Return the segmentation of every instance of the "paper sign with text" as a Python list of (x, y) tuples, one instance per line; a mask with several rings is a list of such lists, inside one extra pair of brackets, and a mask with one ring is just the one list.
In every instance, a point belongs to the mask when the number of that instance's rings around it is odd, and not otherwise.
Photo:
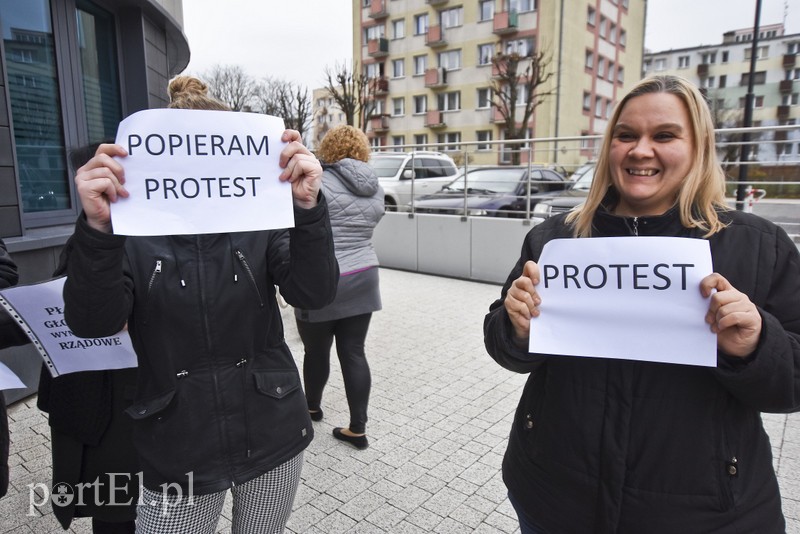
[(547, 242), (539, 259), (540, 283), (535, 287), (541, 297), (540, 316), (531, 320), (529, 352), (559, 355), (612, 358), (716, 367), (716, 336), (704, 321), (710, 300), (702, 297), (699, 287), (701, 280), (713, 271), (709, 242), (701, 239), (641, 236), (579, 239), (560, 239)]
[(0, 390), (15, 389), (24, 389), (27, 387), (13, 371), (4, 364), (0, 362)]
[(279, 166), (280, 153), (286, 144), (280, 140), (285, 126), (282, 119), (255, 113), (174, 109), (143, 110), (126, 118), (119, 125), (116, 142), (128, 151), (128, 156), (116, 159), (124, 167), (125, 187), (130, 193), (129, 198), (121, 198), (110, 207), (114, 234), (142, 236), (239, 232), (294, 227), (293, 203), (290, 184), (278, 179), (282, 170)]
[(26, 333), (42, 356), (52, 376), (81, 371), (115, 369), (137, 367), (137, 359), (127, 330), (110, 337), (87, 339), (74, 336), (66, 324), (63, 313), (64, 306), (62, 291), (66, 278), (62, 277), (45, 282), (9, 288), (0, 291), (0, 303), (11, 315)]

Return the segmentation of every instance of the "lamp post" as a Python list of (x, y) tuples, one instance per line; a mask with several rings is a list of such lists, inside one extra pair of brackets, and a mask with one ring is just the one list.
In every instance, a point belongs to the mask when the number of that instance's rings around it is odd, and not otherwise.
[[(743, 127), (748, 128), (752, 126), (752, 119), (754, 103), (754, 97), (753, 90), (757, 56), (760, 21), (761, 0), (756, 0), (755, 18), (753, 30), (753, 34), (747, 92), (745, 99), (745, 103)], [(740, 157), (739, 174), (736, 195), (736, 210), (743, 210), (745, 207), (746, 185), (750, 147), (749, 145), (750, 137), (749, 132), (745, 131), (742, 135), (742, 143), (740, 149)]]

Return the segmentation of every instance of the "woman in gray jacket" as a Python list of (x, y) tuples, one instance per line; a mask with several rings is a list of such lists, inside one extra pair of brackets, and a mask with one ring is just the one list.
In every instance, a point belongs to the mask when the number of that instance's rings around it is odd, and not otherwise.
[(363, 132), (351, 126), (341, 125), (330, 130), (323, 139), (316, 154), (323, 163), (322, 188), (327, 199), (336, 255), (340, 270), (337, 295), (333, 303), (319, 310), (295, 309), (298, 330), (305, 347), (303, 370), (307, 403), (312, 420), (320, 421), (324, 415), (321, 406), (322, 394), (330, 372), (330, 349), (334, 340), (341, 366), (350, 414), (350, 427), (334, 428), (333, 436), (362, 450), (369, 446), (365, 431), (371, 380), (370, 370), (365, 354), (365, 341), (372, 313), (381, 309), (379, 286), (378, 261), (371, 240), (374, 229), (384, 214), (383, 193), (375, 173), (367, 163), (370, 150), (368, 140)]

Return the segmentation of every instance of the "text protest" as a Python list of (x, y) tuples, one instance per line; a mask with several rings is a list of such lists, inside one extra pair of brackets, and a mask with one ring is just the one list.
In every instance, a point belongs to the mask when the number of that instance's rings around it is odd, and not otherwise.
[(200, 110), (161, 109), (141, 111), (126, 118), (119, 126), (116, 141), (129, 155), (117, 159), (124, 169), (125, 187), (130, 194), (128, 198), (121, 198), (112, 205), (112, 225), (115, 233), (126, 235), (162, 235), (219, 233), (292, 227), (294, 223), (290, 184), (279, 181), (279, 156), (284, 144), (280, 140), (284, 128), (282, 119), (259, 114)]
[(136, 356), (129, 336), (125, 330), (113, 336), (98, 338), (79, 338), (69, 329), (64, 318), (62, 292), (65, 278), (61, 277), (53, 280), (36, 284), (5, 289), (0, 292), (0, 302), (22, 327), (44, 359), (49, 370), (53, 376), (79, 371), (127, 368), (137, 366)]
[(708, 366), (716, 366), (716, 338), (704, 320), (709, 301), (700, 294), (699, 282), (713, 271), (709, 245), (706, 240), (665, 237), (615, 237), (584, 239), (557, 239), (546, 244), (539, 259), (540, 281), (536, 288), (541, 297), (540, 315), (531, 321), (529, 352), (557, 355), (612, 358)]

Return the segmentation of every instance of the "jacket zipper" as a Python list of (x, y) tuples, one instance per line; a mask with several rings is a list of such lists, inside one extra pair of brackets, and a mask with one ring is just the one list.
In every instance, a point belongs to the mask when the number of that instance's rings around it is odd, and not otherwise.
[(143, 323), (146, 324), (148, 323), (149, 313), (149, 303), (151, 295), (152, 289), (157, 279), (160, 275), (162, 271), (162, 259), (157, 259), (152, 273), (149, 280), (147, 289), (145, 305), (145, 315)]
[[(245, 428), (245, 452), (248, 459), (251, 455), (251, 448), (250, 431), (247, 404), (246, 399), (243, 408), (244, 412)], [(246, 396), (247, 390), (247, 371), (246, 369), (247, 359), (243, 358), (236, 363), (236, 367), (241, 369), (242, 382), (243, 388), (242, 387), (243, 397)]]
[(632, 229), (634, 236), (639, 236), (638, 225), (638, 217), (633, 217), (632, 224)]
[(264, 307), (264, 304), (262, 296), (258, 287), (253, 273), (243, 253), (239, 249), (235, 249), (235, 254), (241, 264), (247, 275), (256, 293), (259, 303), (259, 307)]

